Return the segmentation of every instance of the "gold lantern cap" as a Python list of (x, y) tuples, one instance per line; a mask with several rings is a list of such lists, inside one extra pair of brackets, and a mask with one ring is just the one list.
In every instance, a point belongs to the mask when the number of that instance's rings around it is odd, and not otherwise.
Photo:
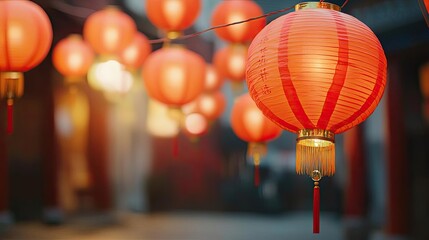
[(328, 9), (337, 11), (341, 11), (341, 7), (335, 4), (327, 2), (321, 2), (317, 1), (319, 2), (305, 2), (299, 3), (295, 5), (295, 11), (303, 10), (308, 9), (313, 9), (317, 8)]

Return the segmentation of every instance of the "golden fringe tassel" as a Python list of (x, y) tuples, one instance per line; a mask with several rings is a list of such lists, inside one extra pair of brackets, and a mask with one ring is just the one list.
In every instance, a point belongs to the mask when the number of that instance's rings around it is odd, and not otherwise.
[(331, 141), (316, 139), (304, 139), (297, 142), (296, 153), (296, 172), (299, 174), (306, 174), (311, 176), (312, 172), (315, 170), (319, 170), (322, 176), (332, 176), (335, 172), (335, 144)]

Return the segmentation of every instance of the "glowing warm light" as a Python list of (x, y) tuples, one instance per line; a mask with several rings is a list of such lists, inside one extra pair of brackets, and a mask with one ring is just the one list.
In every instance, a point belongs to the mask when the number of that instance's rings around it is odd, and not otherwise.
[(169, 115), (169, 108), (165, 105), (157, 101), (153, 100), (149, 100), (148, 105), (148, 110), (146, 126), (149, 133), (154, 136), (159, 137), (167, 137), (165, 138), (177, 136), (180, 130), (179, 122), (172, 119)]
[(192, 102), (186, 105), (182, 109), (185, 114), (193, 113), (197, 112), (205, 116), (209, 121), (213, 121), (220, 117), (223, 112), (225, 108), (226, 102), (224, 95), (220, 92), (214, 92), (212, 93), (208, 93), (202, 94), (199, 98)]
[(132, 74), (125, 70), (124, 66), (116, 60), (108, 60), (108, 61), (96, 63), (90, 68), (88, 76), (88, 81), (92, 87), (98, 90), (102, 90), (108, 92), (114, 92), (123, 93), (128, 92), (131, 88), (133, 84), (133, 79)]
[(208, 126), (208, 122), (206, 118), (201, 114), (197, 113), (194, 113), (190, 114), (185, 117), (184, 126), (185, 130), (190, 134), (197, 136), (201, 135), (207, 132)]

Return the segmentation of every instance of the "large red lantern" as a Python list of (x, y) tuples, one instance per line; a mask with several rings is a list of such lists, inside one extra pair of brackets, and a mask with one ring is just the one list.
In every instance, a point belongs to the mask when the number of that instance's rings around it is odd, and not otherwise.
[(110, 6), (102, 10), (96, 12), (90, 15), (85, 22), (83, 30), (84, 39), (89, 43), (96, 53), (103, 55), (115, 55), (117, 54), (131, 43), (137, 31), (135, 23), (132, 18), (117, 8), (112, 6)]
[(52, 41), (52, 29), (50, 21), (48, 17), (41, 7), (30, 1), (0, 1), (0, 36), (2, 36), (0, 40), (0, 94), (2, 98), (7, 98), (8, 112), (8, 125), (7, 132), (12, 134), (13, 128), (13, 99), (22, 95), (24, 85), (23, 80), (24, 78), (22, 73), (27, 71), (38, 65), (46, 56), (50, 48)]
[(199, 13), (201, 5), (201, 0), (146, 0), (146, 7), (147, 15), (150, 21), (157, 27), (164, 30), (168, 33), (178, 34), (179, 33), (193, 24)]
[[(236, 0), (232, 1), (226, 0), (218, 4), (214, 10), (212, 16), (212, 25), (215, 26), (229, 24), (234, 22), (238, 22), (263, 15), (263, 11), (260, 6), (251, 0)], [(255, 20), (242, 23), (226, 27), (215, 29), (216, 34), (221, 38), (229, 42), (236, 43), (243, 43), (250, 42), (256, 35), (265, 25), (265, 18), (261, 18)]]
[(171, 47), (163, 48), (154, 52), (146, 59), (142, 72), (142, 76), (149, 96), (171, 107), (179, 107), (196, 99), (203, 89), (204, 85), (205, 71), (205, 62), (199, 55), (181, 46), (172, 45)]
[(123, 65), (129, 69), (134, 70), (136, 70), (140, 68), (145, 60), (151, 52), (151, 46), (148, 39), (147, 38), (144, 34), (137, 32), (132, 42), (124, 49), (123, 49), (119, 55), (120, 61)]
[[(298, 173), (311, 175), (315, 183), (315, 199), (318, 195), (318, 182), (322, 176), (332, 175), (335, 171), (335, 153), (334, 136), (364, 121), (375, 109), (383, 94), (386, 83), (387, 62), (382, 46), (373, 32), (364, 24), (352, 16), (339, 12), (339, 7), (329, 3), (310, 2), (298, 4), (295, 11), (273, 21), (256, 36), (249, 48), (246, 76), (250, 94), (258, 106), (266, 116), (285, 129), (298, 134), (297, 142), (296, 169)], [(318, 221), (315, 220), (314, 232), (319, 232)]]
[(259, 170), (260, 158), (266, 154), (266, 143), (278, 137), (281, 133), (282, 129), (270, 120), (264, 116), (253, 100), (251, 99), (250, 95), (246, 93), (235, 100), (231, 116), (231, 126), (235, 134), (242, 140), (249, 142), (248, 149), (248, 156), (252, 156), (253, 158), (255, 169), (255, 185), (259, 185)]
[(68, 37), (59, 41), (55, 47), (53, 51), (53, 64), (58, 71), (64, 76), (65, 76), (68, 82), (73, 82), (81, 80), (87, 73), (90, 67), (93, 62), (94, 57), (94, 53), (91, 47), (83, 40), (81, 36), (76, 34), (73, 34)]

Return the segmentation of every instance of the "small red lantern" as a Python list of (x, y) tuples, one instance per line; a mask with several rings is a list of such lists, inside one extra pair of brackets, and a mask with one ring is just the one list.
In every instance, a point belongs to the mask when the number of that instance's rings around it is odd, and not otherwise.
[(205, 71), (205, 63), (202, 57), (195, 53), (181, 46), (173, 45), (172, 46), (155, 51), (146, 60), (142, 72), (142, 76), (149, 96), (171, 107), (175, 108), (179, 107), (196, 99), (203, 89), (204, 85)]
[(223, 78), (220, 75), (215, 67), (211, 65), (207, 65), (206, 69), (206, 73), (205, 82), (204, 91), (209, 92), (215, 91), (222, 87), (223, 82)]
[(319, 181), (322, 176), (334, 175), (335, 169), (335, 153), (334, 136), (349, 129), (365, 120), (374, 110), (382, 97), (386, 83), (387, 62), (382, 46), (373, 32), (364, 24), (352, 16), (339, 12), (340, 6), (324, 2), (299, 3), (294, 12), (278, 18), (265, 27), (255, 38), (249, 48), (246, 79), (250, 94), (263, 113), (269, 118), (285, 129), (298, 134), (297, 142), (296, 169), (297, 173), (310, 175), (314, 181), (314, 233), (319, 233), (318, 201), (319, 197)]
[(22, 95), (24, 86), (24, 78), (22, 73), (27, 71), (38, 65), (46, 56), (51, 46), (52, 40), (52, 29), (50, 21), (48, 17), (41, 7), (30, 1), (0, 1), (0, 34), (1, 38), (0, 43), (0, 94), (2, 98), (7, 97), (8, 113), (8, 124), (7, 131), (9, 134), (13, 132), (13, 99)]
[(199, 137), (200, 137), (207, 133), (209, 128), (209, 123), (205, 116), (201, 114), (196, 112), (197, 113), (192, 113), (185, 116), (183, 125), (183, 132), (194, 141), (197, 141)]
[(183, 30), (191, 26), (197, 17), (199, 13), (201, 5), (201, 0), (146, 0), (146, 6), (147, 16), (152, 23), (157, 27), (164, 30), (168, 33), (173, 32), (171, 33), (179, 34)]
[(201, 95), (194, 101), (183, 107), (187, 108), (184, 112), (194, 113), (193, 112), (202, 114), (209, 121), (213, 121), (220, 117), (223, 112), (225, 108), (226, 102), (224, 95), (220, 91), (212, 93), (206, 93)]
[[(231, 1), (225, 0), (218, 4), (216, 8), (214, 9), (212, 17), (212, 25), (214, 26), (223, 25), (235, 22), (243, 21), (245, 20), (263, 15), (263, 11), (259, 5), (254, 2), (250, 0), (237, 0)], [(215, 29), (216, 34), (221, 38), (227, 41), (234, 43), (243, 43), (250, 42), (256, 35), (260, 30), (262, 30), (266, 23), (265, 18), (261, 18), (256, 20), (251, 21), (222, 28)]]
[(145, 60), (151, 52), (151, 46), (148, 39), (147, 38), (144, 34), (137, 32), (133, 40), (126, 48), (122, 50), (119, 56), (120, 60), (120, 61), (125, 67), (129, 69), (134, 70), (141, 68)]
[(103, 55), (113, 55), (117, 54), (131, 43), (137, 31), (135, 23), (132, 18), (117, 8), (110, 5), (109, 7), (91, 14), (84, 23), (83, 31), (84, 39), (89, 43), (96, 53)]
[(223, 78), (229, 79), (232, 83), (234, 87), (241, 87), (242, 83), (245, 79), (245, 70), (246, 70), (245, 66), (247, 58), (247, 46), (238, 44), (233, 44), (225, 47), (219, 50), (215, 53), (213, 61), (214, 65), (221, 76)]
[(87, 74), (88, 70), (93, 62), (94, 57), (94, 53), (91, 47), (85, 42), (83, 40), (81, 36), (76, 34), (73, 34), (68, 37), (58, 42), (53, 51), (53, 63), (56, 69), (64, 76), (65, 76), (68, 82), (74, 82), (78, 81)]
[(254, 180), (256, 186), (259, 185), (259, 170), (260, 158), (266, 154), (266, 142), (276, 138), (281, 134), (282, 129), (267, 118), (266, 118), (258, 108), (255, 103), (251, 98), (249, 94), (246, 93), (235, 100), (231, 116), (231, 126), (235, 134), (242, 140), (249, 142), (247, 155), (253, 157), (255, 169), (255, 176)]

